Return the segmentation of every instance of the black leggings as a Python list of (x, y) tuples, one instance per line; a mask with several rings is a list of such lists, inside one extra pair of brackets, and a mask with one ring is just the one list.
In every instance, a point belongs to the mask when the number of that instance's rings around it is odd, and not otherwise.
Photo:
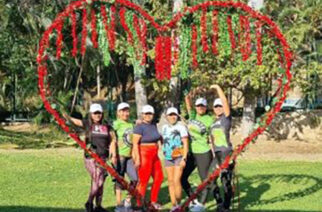
[[(184, 190), (187, 195), (190, 196), (193, 192), (191, 188), (191, 186), (188, 180), (189, 177), (196, 167), (197, 167), (198, 171), (201, 181), (203, 181), (208, 177), (209, 169), (210, 169), (213, 157), (211, 151), (207, 151), (209, 152), (199, 154), (195, 154), (189, 153), (187, 159), (186, 165), (183, 171), (183, 173), (181, 179), (181, 183)], [(207, 198), (208, 193), (210, 189), (211, 188), (207, 188), (202, 191), (199, 197), (199, 201), (202, 203), (205, 203)]]
[[(233, 195), (232, 182), (233, 173), (234, 163), (231, 163), (227, 169), (222, 170), (221, 175), (221, 181), (223, 186), (224, 192), (224, 201), (222, 198), (220, 194), (220, 190), (216, 180), (214, 181), (213, 188), (213, 195), (217, 203), (217, 205), (223, 205), (224, 209), (229, 209)], [(223, 152), (220, 151), (215, 153), (215, 157), (211, 166), (212, 168), (210, 169), (214, 170), (218, 164), (219, 167), (224, 161), (226, 156), (230, 154), (231, 151)]]

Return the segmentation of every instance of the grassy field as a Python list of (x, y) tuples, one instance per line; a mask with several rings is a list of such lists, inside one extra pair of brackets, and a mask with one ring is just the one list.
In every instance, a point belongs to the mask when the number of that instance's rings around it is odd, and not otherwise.
[[(67, 149), (25, 150), (0, 150), (0, 212), (43, 212), (47, 211), (56, 212), (79, 212), (84, 211), (83, 206), (87, 198), (90, 183), (90, 179), (84, 167), (81, 150), (69, 148)], [(239, 177), (240, 191), (240, 211), (322, 211), (322, 203), (321, 199), (322, 193), (322, 162), (306, 162), (266, 161), (256, 160), (248, 161), (241, 159), (237, 168)], [(104, 205), (109, 211), (113, 211), (113, 206), (115, 202), (111, 179), (109, 177), (105, 185)], [(170, 208), (168, 193), (166, 183), (164, 183), (160, 195), (160, 202), (164, 204), (165, 208)], [(215, 206), (211, 198), (208, 205), (208, 211), (214, 211)], [(190, 178), (196, 186), (199, 181), (196, 173)]]

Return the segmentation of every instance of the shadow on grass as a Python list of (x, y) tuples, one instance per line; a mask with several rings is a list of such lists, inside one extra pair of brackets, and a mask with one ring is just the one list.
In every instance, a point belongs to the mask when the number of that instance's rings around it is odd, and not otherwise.
[[(295, 199), (299, 199), (317, 192), (322, 189), (322, 179), (314, 176), (309, 175), (291, 174), (290, 175), (284, 174), (279, 174), (275, 175), (274, 174), (270, 175), (259, 175), (247, 177), (240, 175), (239, 178), (240, 183), (239, 185), (239, 189), (242, 195), (240, 200), (240, 204), (238, 204), (238, 198), (236, 194), (234, 201), (234, 206), (232, 211), (246, 211), (253, 212), (257, 211), (262, 212), (270, 211), (275, 212), (295, 212), (306, 211), (304, 210), (292, 210), (288, 209), (280, 210), (271, 209), (273, 210), (265, 209), (249, 209), (252, 207), (260, 206), (290, 201)], [(304, 186), (295, 191), (289, 191), (285, 190), (281, 192), (285, 194), (283, 194), (271, 197), (272, 198), (264, 199), (261, 197), (267, 192), (272, 189), (280, 189), (277, 184), (279, 183), (288, 184), (290, 187), (295, 184), (298, 188), (300, 184)], [(163, 203), (168, 203), (170, 200), (169, 196), (168, 187), (162, 187), (159, 196), (159, 201)], [(212, 192), (209, 192), (208, 198), (207, 211), (216, 211), (216, 205), (212, 196)], [(308, 182), (310, 186), (305, 186)], [(185, 194), (183, 199), (187, 200), (186, 199)], [(315, 212), (314, 210), (309, 210), (305, 210)], [(274, 188), (272, 188), (272, 184), (274, 184)]]
[(46, 148), (55, 147), (55, 145), (59, 147), (59, 146), (55, 144), (55, 141), (59, 140), (63, 144), (67, 139), (67, 135), (65, 135), (61, 133), (57, 130), (52, 130), (49, 132), (45, 132), (40, 133), (34, 132), (18, 132), (7, 130), (1, 129), (0, 127), (0, 145), (3, 144), (10, 143), (8, 144), (13, 144), (17, 146), (16, 148), (19, 149), (42, 149)]
[[(7, 212), (85, 212), (85, 209), (80, 209), (62, 208), (45, 207), (41, 207), (23, 206), (0, 206), (0, 211)], [(114, 212), (114, 208), (104, 208), (109, 212)]]

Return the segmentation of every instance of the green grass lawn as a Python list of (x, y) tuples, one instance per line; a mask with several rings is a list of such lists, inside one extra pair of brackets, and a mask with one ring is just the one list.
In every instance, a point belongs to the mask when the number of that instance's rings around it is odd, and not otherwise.
[[(90, 184), (90, 179), (84, 167), (81, 150), (73, 149), (49, 149), (45, 150), (0, 150), (0, 211), (9, 212), (40, 212), (44, 211), (61, 212), (65, 211), (78, 212), (84, 211), (83, 206), (87, 198)], [(304, 162), (262, 161), (248, 161), (241, 159), (237, 168), (239, 177), (240, 191), (240, 205), (241, 211), (322, 211), (322, 163)], [(105, 185), (104, 206), (113, 212), (113, 207), (115, 200), (111, 180), (109, 177)], [(160, 201), (164, 204), (166, 208), (170, 208), (167, 188), (167, 184), (164, 182), (160, 195)], [(212, 200), (209, 198), (208, 211), (215, 211), (215, 206)], [(197, 174), (195, 172), (191, 179), (196, 186), (199, 182)]]

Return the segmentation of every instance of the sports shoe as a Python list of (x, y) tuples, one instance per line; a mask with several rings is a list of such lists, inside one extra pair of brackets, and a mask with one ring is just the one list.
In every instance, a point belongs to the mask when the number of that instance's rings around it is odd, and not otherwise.
[(132, 204), (131, 203), (131, 199), (127, 199), (129, 198), (125, 199), (122, 201), (123, 206), (126, 208), (131, 208)]
[(86, 201), (85, 206), (86, 212), (94, 212), (94, 207), (93, 203), (87, 202)]
[(162, 210), (162, 206), (158, 203), (154, 202), (155, 203), (151, 203), (151, 205), (152, 209), (157, 210)]
[(179, 210), (180, 206), (178, 205), (174, 206), (173, 206), (170, 211), (171, 212), (177, 212), (175, 211)]
[(117, 212), (125, 212), (126, 209), (125, 208), (123, 205), (118, 205), (116, 206), (114, 211)]
[(96, 206), (94, 210), (94, 212), (107, 212), (107, 210), (106, 210), (101, 206)]
[(205, 211), (205, 209), (204, 205), (197, 200), (193, 200), (190, 204), (189, 206), (189, 210), (192, 212), (200, 212)]

